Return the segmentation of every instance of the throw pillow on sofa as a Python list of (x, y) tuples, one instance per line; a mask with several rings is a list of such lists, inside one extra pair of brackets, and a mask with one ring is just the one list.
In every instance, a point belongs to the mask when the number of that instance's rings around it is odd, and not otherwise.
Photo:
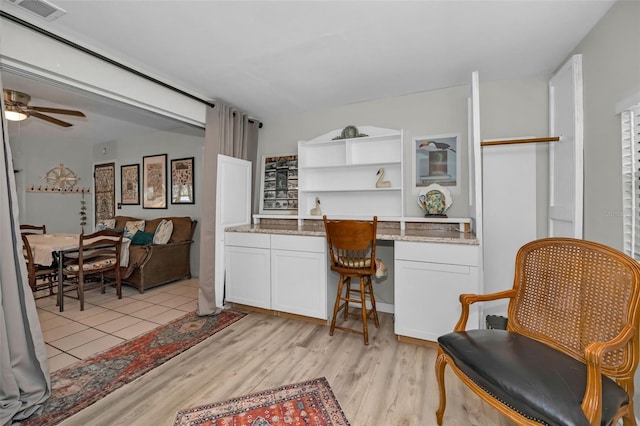
[(115, 227), (115, 222), (116, 222), (115, 218), (111, 218), (113, 219), (106, 219), (99, 221), (96, 225), (96, 231), (100, 231), (108, 229), (114, 229)]
[(168, 242), (171, 237), (173, 230), (173, 222), (170, 220), (163, 219), (158, 225), (155, 232), (153, 239), (153, 244), (164, 244), (168, 243)]
[(153, 243), (154, 235), (153, 233), (141, 231), (137, 231), (133, 237), (132, 236), (131, 243), (133, 245), (147, 245)]
[(144, 231), (145, 226), (145, 222), (144, 220), (140, 220), (138, 221), (127, 221), (125, 224), (124, 233), (124, 237), (132, 239), (134, 235), (135, 235), (137, 231)]

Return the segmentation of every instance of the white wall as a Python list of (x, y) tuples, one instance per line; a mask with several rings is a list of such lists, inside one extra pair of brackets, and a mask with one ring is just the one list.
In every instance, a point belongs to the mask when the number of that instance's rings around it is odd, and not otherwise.
[[(25, 192), (26, 188), (32, 186), (46, 186), (46, 182), (42, 178), (47, 171), (61, 164), (75, 172), (80, 178), (78, 186), (83, 187), (92, 187), (92, 149), (90, 145), (81, 145), (71, 142), (55, 145), (45, 140), (30, 140), (19, 136), (10, 141), (15, 169), (20, 170), (15, 175), (19, 206), (19, 214), (20, 222), (39, 225), (45, 223), (48, 232), (56, 232), (79, 233), (81, 229), (79, 212), (82, 194), (60, 194), (29, 192)], [(87, 223), (93, 223), (93, 200), (91, 196), (85, 195), (85, 200), (87, 204)]]
[(623, 248), (622, 225), (621, 136), (620, 117), (615, 112), (615, 104), (640, 91), (640, 1), (617, 1), (605, 16), (579, 44), (573, 53), (581, 53), (583, 57), (584, 99), (584, 238), (600, 242), (619, 249)]
[[(461, 184), (459, 190), (452, 191), (453, 205), (447, 213), (450, 217), (469, 217), (468, 196), (467, 108), (468, 86), (461, 86), (397, 97), (377, 100), (264, 121), (264, 128), (260, 130), (258, 157), (297, 152), (297, 141), (312, 139), (330, 130), (339, 129), (351, 124), (358, 126), (367, 125), (405, 130), (405, 180), (407, 187), (405, 198), (405, 211), (407, 216), (422, 216), (415, 199), (418, 190), (411, 190), (413, 157), (411, 147), (412, 137), (458, 133), (461, 138), (459, 144), (460, 152)], [(482, 139), (528, 135), (546, 136), (548, 131), (547, 78), (533, 78), (519, 80), (481, 83), (480, 92), (482, 123)], [(256, 205), (259, 205), (259, 179), (256, 183)], [(260, 164), (256, 176), (261, 176)]]

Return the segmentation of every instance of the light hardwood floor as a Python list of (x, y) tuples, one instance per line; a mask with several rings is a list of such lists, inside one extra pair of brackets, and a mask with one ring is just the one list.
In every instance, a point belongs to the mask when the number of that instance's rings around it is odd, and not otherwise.
[[(363, 346), (362, 336), (337, 330), (332, 338), (328, 333), (328, 327), (299, 320), (251, 312), (246, 317), (138, 379), (114, 392), (62, 423), (63, 426), (136, 425), (172, 425), (177, 410), (228, 399), (233, 397), (319, 377), (326, 377), (351, 424), (355, 426), (435, 425), (435, 411), (439, 402), (434, 370), (436, 349), (397, 341), (393, 331), (393, 315), (380, 314), (381, 328), (376, 330), (370, 320), (370, 346)], [(444, 419), (445, 426), (492, 425), (513, 425), (462, 386), (459, 380), (447, 368), (447, 408)]]

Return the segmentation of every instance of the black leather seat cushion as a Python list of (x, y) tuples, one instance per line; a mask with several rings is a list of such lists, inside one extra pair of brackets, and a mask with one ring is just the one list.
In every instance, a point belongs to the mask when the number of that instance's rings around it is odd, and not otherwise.
[[(453, 359), (457, 367), (479, 386), (502, 402), (529, 418), (548, 425), (589, 425), (580, 407), (586, 384), (586, 365), (565, 354), (537, 341), (513, 332), (492, 329), (450, 333), (438, 339), (443, 351)], [(603, 408), (602, 425), (610, 425), (613, 418), (620, 407), (629, 403), (628, 394), (610, 378), (603, 376)]]

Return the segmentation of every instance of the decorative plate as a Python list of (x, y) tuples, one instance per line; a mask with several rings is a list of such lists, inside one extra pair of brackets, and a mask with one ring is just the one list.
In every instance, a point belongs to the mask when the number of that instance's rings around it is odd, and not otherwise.
[(452, 204), (452, 199), (449, 190), (437, 184), (432, 184), (420, 190), (417, 200), (418, 204), (424, 212), (426, 216), (439, 215), (443, 215)]

